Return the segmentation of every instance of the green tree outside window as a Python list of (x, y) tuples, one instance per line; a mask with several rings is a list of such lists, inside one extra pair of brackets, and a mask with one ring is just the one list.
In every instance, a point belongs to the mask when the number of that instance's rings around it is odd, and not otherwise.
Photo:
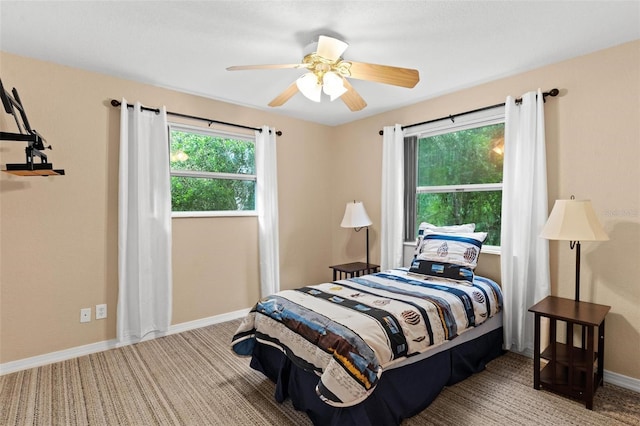
[(488, 232), (486, 245), (500, 245), (501, 206), (502, 192), (500, 188), (478, 190), (464, 185), (493, 184), (501, 184), (503, 161), (502, 148), (504, 144), (504, 122), (487, 126), (462, 130), (418, 139), (417, 166), (416, 223), (427, 222), (437, 225), (447, 225), (467, 223), (475, 223), (477, 231)]
[(172, 211), (255, 211), (255, 145), (253, 140), (236, 138), (220, 135), (203, 133), (178, 129), (172, 129), (170, 133), (170, 155), (172, 206)]

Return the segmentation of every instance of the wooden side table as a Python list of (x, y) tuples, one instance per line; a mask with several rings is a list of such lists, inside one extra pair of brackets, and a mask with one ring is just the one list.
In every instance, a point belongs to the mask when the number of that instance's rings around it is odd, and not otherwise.
[[(593, 396), (598, 386), (603, 385), (605, 316), (611, 308), (607, 306), (552, 296), (548, 296), (528, 310), (535, 314), (534, 345), (534, 389), (542, 388), (584, 401), (587, 409), (593, 409)], [(541, 353), (540, 322), (542, 317), (550, 318), (549, 339), (551, 344)], [(562, 343), (557, 341), (557, 321), (566, 322), (566, 342)], [(582, 337), (580, 346), (574, 346), (574, 324), (581, 327)], [(547, 364), (541, 370), (541, 358), (547, 360)], [(597, 329), (597, 343), (595, 339), (595, 329)]]
[(342, 279), (356, 277), (368, 274), (379, 272), (379, 265), (361, 262), (353, 262), (344, 264), (329, 266), (333, 271), (333, 281), (336, 281), (338, 279)]

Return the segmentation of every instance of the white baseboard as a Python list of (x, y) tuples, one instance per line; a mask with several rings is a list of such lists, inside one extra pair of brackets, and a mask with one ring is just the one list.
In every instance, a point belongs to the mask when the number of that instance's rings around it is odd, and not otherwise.
[(229, 321), (232, 320), (242, 318), (250, 312), (250, 308), (243, 309), (202, 319), (182, 323), (171, 326), (167, 334), (174, 334), (211, 325)]
[[(640, 379), (637, 379), (606, 370), (603, 370), (603, 380), (606, 386), (607, 382), (608, 383), (637, 392), (640, 392)], [(533, 349), (525, 349), (523, 352), (517, 351), (512, 348), (509, 351), (525, 356), (529, 358), (533, 358)]]
[(94, 353), (105, 351), (116, 347), (116, 338), (111, 340), (94, 343), (36, 356), (0, 364), (0, 375), (3, 375), (15, 372), (58, 362)]
[(603, 373), (603, 378), (605, 385), (608, 383), (624, 388), (637, 392), (640, 392), (640, 379), (636, 379), (631, 377), (625, 376), (617, 373), (604, 370)]
[[(116, 339), (112, 339), (107, 341), (99, 342), (50, 353), (1, 364), (0, 365), (0, 376), (23, 370), (29, 369), (82, 356), (107, 350), (137, 342), (122, 343), (118, 344)], [(187, 322), (170, 326), (170, 329), (165, 333), (159, 334), (151, 334), (146, 336), (141, 341), (148, 340), (165, 335), (174, 334), (211, 325), (244, 317), (250, 310), (248, 308), (227, 313)], [(640, 392), (640, 380), (613, 372), (604, 370), (604, 382), (625, 388), (633, 391)], [(521, 354), (533, 358), (533, 351), (525, 351)]]
[(227, 313), (187, 322), (170, 326), (169, 330), (165, 333), (150, 333), (140, 340), (124, 342), (118, 343), (116, 339), (112, 339), (105, 341), (80, 346), (63, 350), (0, 364), (0, 376), (11, 373), (41, 366), (103, 351), (155, 338), (203, 327), (244, 317), (251, 310), (248, 308)]

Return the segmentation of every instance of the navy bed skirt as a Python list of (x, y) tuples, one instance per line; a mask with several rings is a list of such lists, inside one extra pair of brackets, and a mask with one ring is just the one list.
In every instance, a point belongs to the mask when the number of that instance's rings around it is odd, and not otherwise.
[(484, 369), (487, 363), (502, 354), (503, 330), (499, 328), (482, 336), (407, 366), (384, 371), (374, 392), (362, 402), (354, 406), (343, 408), (333, 407), (321, 401), (314, 390), (320, 378), (316, 374), (302, 369), (293, 364), (280, 350), (268, 345), (257, 344), (254, 350), (250, 366), (263, 373), (276, 384), (275, 397), (278, 402), (283, 402), (286, 398), (290, 398), (295, 408), (306, 412), (315, 425), (325, 425), (339, 426), (356, 425), (360, 426), (399, 425), (403, 419), (413, 416), (426, 408), (437, 396), (445, 386), (450, 386)]

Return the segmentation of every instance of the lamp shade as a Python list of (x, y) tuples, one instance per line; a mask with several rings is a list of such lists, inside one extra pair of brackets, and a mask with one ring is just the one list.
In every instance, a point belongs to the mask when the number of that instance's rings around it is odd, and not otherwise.
[(296, 84), (300, 92), (306, 97), (311, 100), (315, 102), (320, 102), (321, 100), (322, 85), (320, 83), (316, 75), (310, 72), (308, 72), (296, 80)]
[(331, 101), (333, 101), (341, 96), (348, 91), (344, 86), (342, 78), (334, 72), (329, 71), (323, 75), (323, 89), (324, 93), (330, 96)]
[(340, 226), (344, 228), (359, 228), (371, 225), (372, 222), (368, 216), (362, 202), (355, 202), (347, 203), (344, 216)]
[(586, 241), (603, 241), (609, 239), (598, 220), (591, 204), (591, 200), (572, 200), (556, 200), (551, 213), (540, 235), (543, 238), (551, 240)]

